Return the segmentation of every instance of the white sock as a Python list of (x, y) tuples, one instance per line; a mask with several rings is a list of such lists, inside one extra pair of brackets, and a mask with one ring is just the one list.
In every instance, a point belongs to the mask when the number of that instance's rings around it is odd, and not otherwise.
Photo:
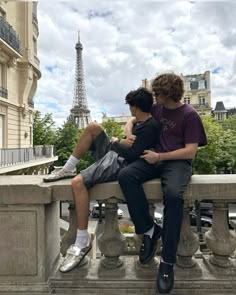
[(89, 237), (88, 231), (86, 230), (81, 230), (77, 229), (77, 234), (75, 244), (77, 247), (81, 249), (87, 246)]
[(75, 157), (72, 154), (67, 161), (63, 168), (64, 169), (68, 171), (72, 171), (70, 172), (74, 171), (74, 168), (75, 170), (77, 164), (78, 164), (80, 160)]
[(151, 237), (149, 238), (152, 238), (154, 231), (154, 225), (151, 229), (144, 233), (144, 235), (147, 235)]

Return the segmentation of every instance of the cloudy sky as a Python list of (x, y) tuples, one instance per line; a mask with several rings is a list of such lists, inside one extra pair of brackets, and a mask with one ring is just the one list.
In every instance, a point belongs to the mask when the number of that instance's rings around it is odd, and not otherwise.
[(207, 70), (211, 71), (212, 106), (214, 109), (216, 101), (222, 100), (227, 108), (236, 106), (236, 4), (232, 1), (217, 2), (194, 1), (189, 2), (127, 1), (82, 0), (72, 1), (52, 1), (40, 0), (38, 6), (39, 37), (38, 42), (38, 55), (40, 60), (42, 76), (38, 83), (38, 87), (35, 99), (35, 109), (44, 113), (52, 113), (54, 120), (58, 126), (62, 125), (68, 116), (72, 105), (74, 90), (75, 56), (75, 45), (78, 39), (78, 29), (80, 33), (80, 39), (83, 45), (83, 60), (87, 101), (93, 120), (101, 121), (102, 113), (112, 116), (118, 116), (122, 114), (129, 114), (128, 108), (124, 103), (124, 97), (127, 92), (140, 86), (142, 79), (151, 79), (161, 72), (170, 71), (185, 75), (203, 73)]

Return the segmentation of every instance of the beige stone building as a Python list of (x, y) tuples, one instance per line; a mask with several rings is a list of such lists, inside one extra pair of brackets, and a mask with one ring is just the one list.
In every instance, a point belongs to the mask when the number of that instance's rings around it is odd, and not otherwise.
[(0, 4), (0, 148), (15, 148), (32, 147), (33, 143), (32, 132), (32, 127), (33, 99), (37, 85), (37, 81), (41, 76), (37, 54), (38, 25), (36, 11), (37, 11), (36, 2), (1, 1)]
[(210, 71), (207, 71), (202, 74), (186, 75), (185, 76), (181, 74), (182, 78), (184, 79), (185, 87), (184, 103), (190, 104), (191, 105), (197, 110), (199, 114), (204, 115), (210, 115), (211, 113), (211, 97), (210, 76)]
[(39, 34), (37, 16), (37, 2), (25, 1), (0, 1), (0, 167), (15, 162), (30, 160), (34, 158), (33, 141), (33, 119), (34, 103), (33, 99), (37, 88), (37, 82), (41, 75), (39, 67), (39, 60), (37, 56), (37, 39)]
[(119, 116), (107, 116), (106, 113), (103, 113), (102, 122), (114, 121), (118, 123), (119, 123), (123, 130), (127, 122), (131, 117), (131, 115), (127, 115), (123, 114)]

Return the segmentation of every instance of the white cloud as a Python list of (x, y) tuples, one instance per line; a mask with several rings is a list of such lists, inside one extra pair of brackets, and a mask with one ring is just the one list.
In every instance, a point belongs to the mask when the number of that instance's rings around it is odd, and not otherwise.
[(78, 37), (78, 30), (80, 30), (80, 36), (83, 47), (83, 59), (86, 91), (89, 108), (93, 119), (100, 121), (104, 111), (109, 115), (119, 115), (124, 112), (128, 114), (128, 108), (124, 104), (124, 96), (130, 90), (139, 86), (142, 79), (152, 78), (158, 73), (171, 70), (183, 75), (202, 73), (208, 70), (212, 72), (216, 69), (215, 73), (211, 73), (212, 108), (218, 100), (224, 101), (226, 107), (236, 106), (235, 100), (236, 96), (235, 80), (236, 68), (236, 5), (232, 2), (165, 2), (143, 1), (92, 1), (39, 1), (38, 8), (39, 34), (38, 51), (41, 64), (42, 77), (38, 83), (35, 107), (43, 113), (52, 111), (54, 120), (60, 125), (65, 121), (69, 114), (73, 99), (74, 89), (75, 58), (76, 56), (75, 47)]

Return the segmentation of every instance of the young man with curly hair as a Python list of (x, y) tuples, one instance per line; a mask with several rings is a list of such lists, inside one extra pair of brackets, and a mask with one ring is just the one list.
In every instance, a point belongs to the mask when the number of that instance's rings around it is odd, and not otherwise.
[[(168, 293), (172, 290), (174, 283), (174, 273), (173, 266), (176, 261), (176, 255), (180, 234), (183, 212), (183, 194), (190, 180), (192, 173), (192, 160), (194, 159), (198, 146), (202, 146), (207, 144), (206, 135), (200, 118), (197, 112), (189, 105), (181, 102), (184, 92), (184, 85), (182, 79), (173, 73), (162, 74), (155, 78), (152, 84), (153, 95), (156, 101), (152, 108), (151, 114), (161, 125), (160, 141), (157, 145), (154, 151), (149, 149), (145, 150), (143, 155), (138, 160), (121, 170), (118, 177), (121, 188), (126, 199), (130, 215), (135, 226), (136, 234), (144, 234), (139, 256), (140, 263), (147, 263), (154, 256), (158, 237), (160, 237), (159, 231), (149, 213), (149, 208), (146, 196), (142, 186), (143, 182), (155, 178), (160, 177), (162, 186), (164, 210), (163, 215), (162, 240), (162, 250), (157, 280), (157, 288), (160, 293)], [(126, 131), (131, 135), (131, 127), (133, 122), (132, 119), (129, 123)]]

